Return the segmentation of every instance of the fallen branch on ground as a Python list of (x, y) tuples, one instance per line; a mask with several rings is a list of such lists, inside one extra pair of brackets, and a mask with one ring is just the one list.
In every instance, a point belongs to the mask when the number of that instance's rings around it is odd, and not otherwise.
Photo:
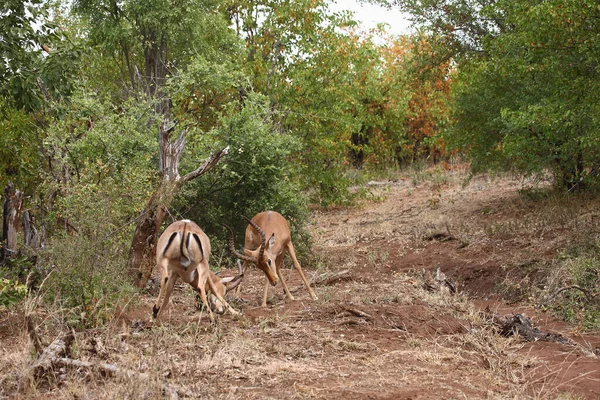
[(353, 279), (348, 270), (344, 270), (333, 274), (324, 274), (318, 277), (315, 281), (311, 282), (311, 285), (316, 286), (322, 285), (324, 286), (328, 286), (338, 282), (342, 282)]
[[(109, 375), (125, 377), (131, 379), (137, 379), (146, 381), (151, 380), (151, 376), (147, 374), (121, 368), (113, 364), (103, 363), (96, 363), (68, 358), (62, 357), (55, 360), (56, 365), (87, 369), (100, 372)], [(185, 397), (200, 397), (196, 394), (181, 387), (162, 383), (161, 386), (161, 390), (166, 394), (176, 394)]]
[(441, 242), (456, 240), (457, 240), (457, 238), (450, 234), (446, 232), (438, 231), (431, 233), (423, 237), (423, 240), (430, 241), (437, 240)]
[(71, 333), (68, 334), (56, 339), (48, 346), (43, 350), (41, 354), (31, 366), (30, 369), (34, 376), (38, 377), (45, 373), (45, 371), (51, 369), (55, 361), (59, 358), (67, 354), (75, 336)]
[(346, 307), (345, 306), (344, 310), (351, 314), (355, 315), (355, 316), (363, 318), (371, 321), (373, 318), (372, 316), (360, 310), (352, 308)]
[(512, 314), (505, 316), (492, 316), (492, 321), (499, 329), (499, 333), (503, 336), (507, 337), (516, 335), (521, 337), (527, 341), (538, 341), (555, 342), (567, 345), (575, 345), (574, 341), (559, 334), (555, 333), (541, 331), (540, 329), (533, 327), (531, 320), (527, 317), (521, 314)]
[[(147, 381), (152, 379), (150, 375), (122, 368), (112, 364), (104, 363), (96, 363), (74, 359), (65, 356), (69, 354), (71, 345), (74, 339), (74, 334), (71, 332), (56, 339), (42, 351), (40, 355), (30, 367), (28, 377), (32, 376), (38, 379), (52, 372), (55, 367), (70, 367), (95, 371), (108, 375), (125, 377), (131, 379), (137, 379)], [(195, 398), (200, 396), (186, 389), (177, 386), (161, 383), (161, 389), (163, 394), (167, 394), (174, 398), (178, 396)], [(34, 340), (40, 340), (33, 327), (33, 335), (30, 331), (30, 337)]]

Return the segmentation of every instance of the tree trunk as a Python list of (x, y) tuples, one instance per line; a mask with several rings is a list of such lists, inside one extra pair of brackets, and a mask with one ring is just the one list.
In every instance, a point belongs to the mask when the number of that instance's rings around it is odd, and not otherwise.
[(3, 236), (1, 256), (3, 260), (16, 254), (17, 250), (17, 237), (16, 226), (18, 217), (22, 203), (22, 191), (16, 190), (12, 182), (8, 182), (7, 186), (5, 187), (4, 194), (3, 221)]
[(155, 259), (155, 248), (159, 231), (169, 206), (177, 193), (185, 183), (201, 175), (217, 164), (220, 159), (228, 153), (228, 147), (210, 155), (200, 167), (181, 178), (178, 172), (179, 161), (184, 149), (186, 133), (185, 131), (172, 143), (171, 136), (175, 126), (170, 126), (166, 117), (159, 131), (160, 137), (160, 146), (159, 169), (162, 179), (157, 189), (149, 200), (137, 224), (133, 237), (129, 255), (130, 276), (135, 285), (141, 288), (145, 287), (152, 272)]
[(34, 224), (34, 219), (28, 210), (23, 212), (22, 219), (23, 233), (25, 246), (34, 249), (44, 248), (45, 236), (43, 227), (38, 231)]
[(144, 288), (152, 272), (154, 260), (155, 247), (158, 235), (158, 231), (164, 219), (168, 207), (173, 199), (173, 195), (167, 194), (174, 192), (167, 187), (170, 186), (168, 180), (163, 182), (149, 200), (140, 219), (137, 224), (133, 237), (129, 255), (129, 262), (131, 274), (134, 284), (140, 288)]

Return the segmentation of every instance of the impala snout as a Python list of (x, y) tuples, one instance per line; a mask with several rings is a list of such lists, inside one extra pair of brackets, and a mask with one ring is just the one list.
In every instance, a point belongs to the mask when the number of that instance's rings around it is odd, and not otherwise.
[(265, 268), (261, 268), (262, 270), (265, 274), (269, 282), (272, 286), (276, 286), (279, 280), (277, 275), (273, 268), (272, 268), (268, 266), (263, 267)]
[(225, 308), (221, 302), (217, 300), (213, 302), (213, 309), (215, 313), (220, 315), (224, 314), (225, 310)]

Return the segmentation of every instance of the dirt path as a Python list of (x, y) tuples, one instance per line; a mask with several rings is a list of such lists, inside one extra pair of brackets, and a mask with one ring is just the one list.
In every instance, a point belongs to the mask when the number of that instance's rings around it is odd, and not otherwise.
[[(598, 204), (584, 203), (561, 207), (551, 201), (519, 195), (522, 184), (506, 179), (475, 178), (463, 186), (464, 174), (442, 173), (428, 182), (415, 185), (409, 179), (371, 185), (378, 201), (368, 202), (361, 208), (314, 212), (312, 228), (317, 269), (306, 269), (320, 299), (313, 303), (295, 271), (286, 268), (285, 275), (297, 301), (285, 301), (281, 288), (271, 289), (268, 310), (257, 307), (265, 280), (255, 269), (246, 276), (242, 296), (231, 303), (244, 314), (240, 317), (223, 316), (215, 327), (210, 326), (205, 315), (201, 323), (191, 289), (177, 286), (173, 305), (160, 322), (150, 325), (137, 322), (149, 318), (153, 296), (142, 297), (142, 305), (118, 319), (108, 331), (93, 333), (102, 339), (104, 353), (89, 345), (90, 332), (75, 338), (78, 358), (107, 362), (154, 376), (153, 382), (111, 379), (70, 371), (61, 384), (46, 390), (44, 398), (153, 398), (160, 395), (160, 381), (185, 388), (204, 398), (242, 399), (297, 398), (389, 399), (439, 399), (590, 398), (600, 398), (600, 362), (593, 350), (600, 345), (598, 335), (577, 335), (572, 328), (528, 306), (518, 285), (532, 285), (541, 270), (576, 235), (575, 231), (599, 223), (593, 216)], [(552, 343), (525, 343), (517, 338), (501, 338), (480, 310), (488, 307), (500, 314), (524, 312), (540, 326), (576, 340), (580, 345), (568, 346)], [(431, 288), (432, 275), (438, 268), (459, 287), (459, 295)], [(26, 351), (20, 341), (11, 342), (16, 354)]]

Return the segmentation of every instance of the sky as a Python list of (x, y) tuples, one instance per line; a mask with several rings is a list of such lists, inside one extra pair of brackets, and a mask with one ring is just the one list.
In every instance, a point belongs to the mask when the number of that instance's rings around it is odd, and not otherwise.
[(381, 6), (370, 4), (361, 4), (356, 0), (333, 0), (337, 2), (330, 5), (331, 11), (349, 10), (354, 12), (354, 19), (359, 22), (361, 26), (365, 29), (375, 28), (378, 23), (385, 23), (389, 24), (389, 32), (393, 34), (405, 34), (410, 33), (410, 24), (406, 15), (400, 12), (397, 8), (389, 10)]

